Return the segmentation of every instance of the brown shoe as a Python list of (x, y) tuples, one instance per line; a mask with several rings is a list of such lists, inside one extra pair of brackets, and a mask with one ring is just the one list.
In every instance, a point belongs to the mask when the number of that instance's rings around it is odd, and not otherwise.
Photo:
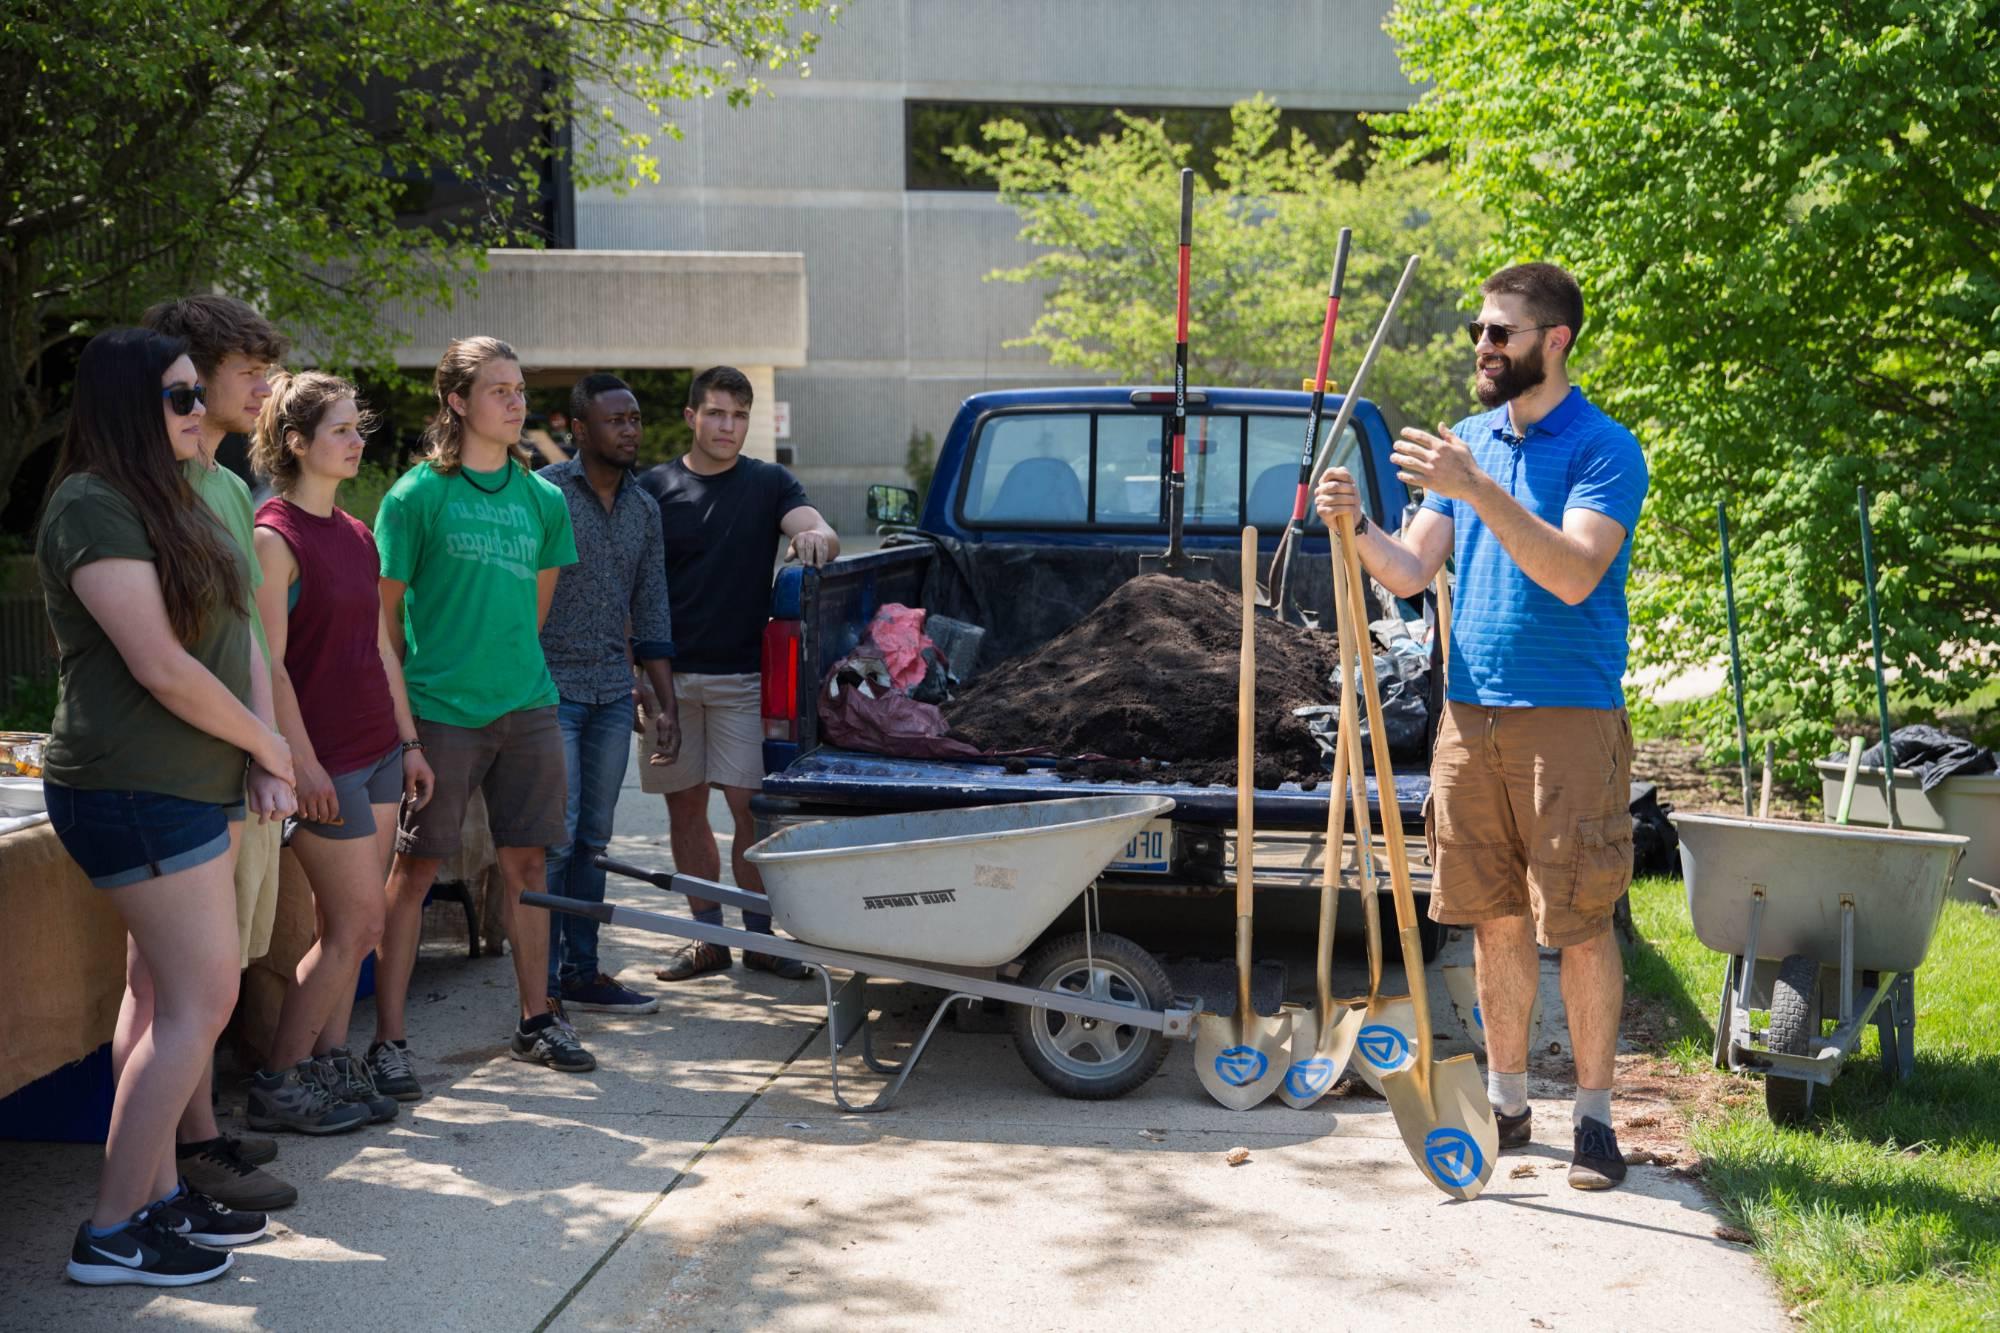
[(233, 1210), (265, 1212), (290, 1206), (298, 1201), (296, 1188), (242, 1159), (227, 1136), (203, 1142), (177, 1145), (175, 1166), (190, 1188)]
[(732, 965), (732, 957), (728, 950), (720, 946), (704, 942), (695, 942), (682, 947), (671, 956), (666, 966), (654, 972), (657, 979), (672, 982), (683, 981), (705, 974), (729, 969)]
[(746, 969), (768, 972), (786, 980), (802, 980), (810, 974), (802, 962), (789, 958), (745, 950), (743, 960)]

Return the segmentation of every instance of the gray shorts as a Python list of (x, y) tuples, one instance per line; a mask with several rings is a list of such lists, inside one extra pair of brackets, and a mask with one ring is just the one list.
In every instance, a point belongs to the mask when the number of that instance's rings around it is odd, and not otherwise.
[(299, 817), (287, 822), (287, 837), (298, 830), (329, 840), (354, 840), (374, 837), (377, 829), (372, 806), (399, 804), (403, 794), (402, 750), (399, 743), (373, 764), (330, 777), (339, 805), (340, 824), (322, 824)]
[(508, 712), (482, 728), (466, 728), (417, 718), (418, 732), (436, 780), (433, 797), (421, 810), (403, 810), (396, 842), (396, 852), (423, 859), (448, 859), (460, 850), (462, 828), (473, 789), (484, 793), (490, 830), (495, 848), (545, 848), (565, 841), (565, 809), (568, 792), (564, 749), (555, 706)]

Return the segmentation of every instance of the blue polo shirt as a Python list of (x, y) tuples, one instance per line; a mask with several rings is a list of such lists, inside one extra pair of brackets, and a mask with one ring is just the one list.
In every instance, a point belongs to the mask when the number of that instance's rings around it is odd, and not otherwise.
[(1481, 468), (1531, 513), (1560, 529), (1565, 511), (1578, 507), (1603, 514), (1622, 525), (1626, 538), (1605, 574), (1587, 599), (1572, 607), (1528, 577), (1467, 502), (1431, 495), (1422, 505), (1453, 520), (1456, 581), (1447, 697), (1455, 701), (1494, 707), (1559, 706), (1611, 709), (1624, 707), (1622, 680), (1627, 665), (1629, 624), (1625, 588), (1634, 532), (1648, 486), (1647, 464), (1634, 435), (1587, 401), (1574, 386), (1558, 406), (1519, 437), (1512, 433), (1506, 407), (1465, 419), (1454, 428)]

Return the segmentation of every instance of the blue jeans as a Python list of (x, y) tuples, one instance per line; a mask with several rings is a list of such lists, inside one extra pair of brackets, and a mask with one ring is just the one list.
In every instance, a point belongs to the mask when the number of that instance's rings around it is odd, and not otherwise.
[[(633, 705), (628, 697), (600, 705), (562, 699), (556, 709), (567, 769), (567, 792), (564, 817), (565, 841), (548, 849), (546, 870), (549, 894), (601, 904), (607, 875), (593, 860), (608, 848), (615, 810), (632, 746)], [(559, 997), (561, 982), (574, 979), (587, 983), (598, 974), (598, 923), (590, 918), (551, 912), (548, 994)]]

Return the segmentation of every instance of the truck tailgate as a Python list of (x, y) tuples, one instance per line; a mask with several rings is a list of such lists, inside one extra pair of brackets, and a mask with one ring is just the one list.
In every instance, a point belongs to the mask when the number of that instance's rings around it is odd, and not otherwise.
[[(1159, 793), (1177, 801), (1172, 819), (1224, 828), (1235, 824), (1236, 794), (1234, 787), (1066, 780), (1045, 764), (1032, 765), (1026, 772), (1012, 773), (996, 763), (891, 758), (822, 746), (798, 758), (784, 771), (766, 774), (761, 794), (806, 803), (891, 810), (922, 809), (1101, 794)], [(1327, 816), (1328, 789), (1323, 783), (1310, 792), (1288, 782), (1280, 788), (1255, 792), (1254, 818), (1261, 829), (1323, 830)], [(1396, 794), (1406, 831), (1420, 831), (1422, 806), (1429, 793), (1428, 773), (1397, 773)], [(1371, 820), (1379, 826), (1379, 802), (1372, 777), (1369, 782)]]

